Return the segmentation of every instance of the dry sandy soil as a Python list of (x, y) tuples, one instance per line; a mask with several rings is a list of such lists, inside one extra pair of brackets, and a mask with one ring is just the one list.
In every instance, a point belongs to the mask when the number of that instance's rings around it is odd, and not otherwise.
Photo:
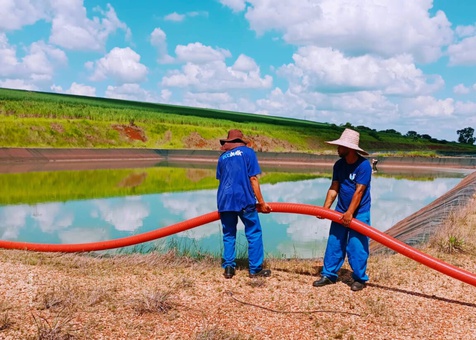
[[(380, 255), (370, 258), (369, 271), (370, 280), (365, 290), (352, 292), (349, 266), (345, 265), (336, 284), (318, 288), (311, 286), (321, 269), (321, 260), (267, 260), (267, 266), (273, 270), (270, 278), (249, 278), (246, 265), (239, 268), (236, 276), (228, 280), (222, 276), (222, 270), (216, 259), (196, 260), (176, 257), (172, 254), (129, 255), (111, 258), (87, 255), (47, 254), (2, 250), (0, 254), (0, 339), (469, 339), (476, 339), (476, 287), (447, 276), (401, 255)], [(476, 269), (474, 258), (467, 255), (448, 255), (434, 254), (446, 261), (474, 273)]]

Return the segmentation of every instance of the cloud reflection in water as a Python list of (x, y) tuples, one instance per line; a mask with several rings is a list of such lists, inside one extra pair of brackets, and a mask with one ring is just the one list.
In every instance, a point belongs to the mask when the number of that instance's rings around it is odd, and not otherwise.
[[(216, 210), (216, 189), (122, 197), (30, 205), (12, 205), (0, 207), (0, 233), (1, 239), (48, 243), (83, 243), (118, 238), (140, 233), (171, 225)], [(375, 176), (372, 181), (372, 225), (383, 232), (399, 221), (428, 204), (454, 187), (462, 179), (458, 178), (438, 178), (426, 181), (416, 181)], [(303, 215), (280, 213), (260, 214), (264, 233), (265, 250), (269, 253), (285, 257), (297, 256), (302, 257), (312, 257), (321, 256), (331, 221)], [(310, 180), (261, 185), (263, 195), (268, 202), (294, 202), (322, 206), (331, 179), (318, 178)], [(180, 233), (174, 237), (193, 240), (201, 250), (216, 253), (221, 249), (221, 232), (219, 222), (215, 222)], [(240, 244), (247, 243), (242, 234), (238, 239)], [(239, 229), (242, 233), (243, 227), (240, 221)]]

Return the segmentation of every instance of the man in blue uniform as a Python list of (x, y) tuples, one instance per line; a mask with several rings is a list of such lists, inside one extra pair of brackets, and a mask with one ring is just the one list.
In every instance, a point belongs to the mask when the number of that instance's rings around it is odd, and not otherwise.
[(223, 231), (223, 241), (224, 245), (223, 260), (224, 276), (228, 279), (235, 275), (236, 239), (238, 217), (242, 221), (245, 227), (245, 233), (248, 243), (249, 277), (266, 277), (271, 275), (271, 270), (263, 269), (264, 253), (261, 224), (257, 212), (270, 213), (272, 208), (264, 201), (257, 176), (261, 173), (256, 154), (253, 149), (246, 146), (248, 142), (244, 137), (241, 130), (229, 130), (227, 138), (220, 140), (221, 148), (224, 152), (219, 156), (216, 172), (216, 178), (220, 181), (217, 193), (217, 204)]
[(369, 278), (366, 273), (367, 263), (369, 252), (369, 238), (348, 227), (353, 218), (370, 225), (370, 210), (371, 206), (370, 187), (372, 168), (369, 161), (360, 155), (369, 155), (359, 147), (359, 133), (350, 129), (345, 129), (341, 136), (338, 140), (327, 142), (329, 144), (337, 145), (337, 152), (341, 158), (334, 164), (332, 182), (327, 194), (323, 207), (329, 209), (338, 196), (338, 200), (335, 210), (342, 213), (340, 223), (332, 222), (326, 248), (321, 278), (313, 283), (316, 288), (335, 283), (338, 277), (338, 272), (343, 264), (346, 256), (353, 271), (352, 276), (354, 281), (351, 286), (352, 291), (362, 290)]

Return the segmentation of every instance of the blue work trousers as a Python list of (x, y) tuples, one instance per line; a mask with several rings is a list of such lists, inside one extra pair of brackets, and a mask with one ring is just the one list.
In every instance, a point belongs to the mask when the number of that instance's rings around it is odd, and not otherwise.
[[(323, 269), (321, 275), (325, 276), (334, 282), (337, 280), (338, 272), (342, 266), (347, 255), (350, 266), (353, 270), (352, 277), (354, 280), (363, 283), (369, 279), (366, 273), (367, 263), (369, 252), (369, 238), (366, 236), (352, 229), (332, 221), (324, 257)], [(356, 215), (355, 219), (369, 225), (370, 223), (370, 211)]]
[(262, 270), (262, 266), (264, 259), (264, 250), (262, 236), (262, 230), (257, 210), (253, 209), (251, 210), (245, 210), (238, 212), (220, 212), (220, 219), (222, 224), (223, 234), (223, 243), (224, 247), (223, 256), (223, 262), (222, 267), (231, 266), (235, 268), (236, 264), (235, 260), (236, 256), (236, 239), (238, 216), (245, 226), (245, 233), (248, 243), (248, 249), (249, 271), (252, 275)]

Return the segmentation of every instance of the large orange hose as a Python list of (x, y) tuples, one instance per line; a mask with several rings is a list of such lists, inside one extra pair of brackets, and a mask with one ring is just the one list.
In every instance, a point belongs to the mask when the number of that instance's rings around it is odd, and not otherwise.
[[(353, 229), (367, 236), (389, 248), (420, 263), (447, 275), (469, 284), (476, 286), (476, 275), (472, 273), (444, 262), (420, 251), (360, 221), (353, 219), (349, 226)], [(334, 221), (339, 222), (342, 214), (338, 212), (320, 207), (309, 205), (285, 203), (272, 203), (273, 212), (290, 212), (294, 213), (318, 216)]]
[(44, 252), (66, 252), (64, 253), (80, 252), (97, 251), (118, 248), (133, 245), (150, 241), (168, 236), (202, 225), (215, 221), (219, 219), (219, 215), (216, 211), (184, 221), (162, 228), (140, 234), (112, 240), (77, 244), (45, 244), (22, 242), (17, 242), (0, 240), (0, 248), (26, 250)]
[[(104, 250), (129, 246), (161, 238), (212, 222), (219, 219), (219, 213), (216, 211), (203, 215), (159, 229), (141, 234), (108, 241), (77, 244), (41, 244), (0, 240), (0, 248), (25, 250), (45, 252), (80, 252)], [(371, 238), (389, 248), (420, 263), (447, 275), (469, 284), (476, 286), (476, 275), (457, 267), (451, 265), (422, 252), (364, 223), (354, 219), (351, 223), (349, 227)], [(334, 221), (339, 222), (342, 214), (333, 210), (311, 205), (294, 203), (269, 203), (274, 213), (278, 212), (285, 213), (294, 213), (315, 216), (319, 216)]]

